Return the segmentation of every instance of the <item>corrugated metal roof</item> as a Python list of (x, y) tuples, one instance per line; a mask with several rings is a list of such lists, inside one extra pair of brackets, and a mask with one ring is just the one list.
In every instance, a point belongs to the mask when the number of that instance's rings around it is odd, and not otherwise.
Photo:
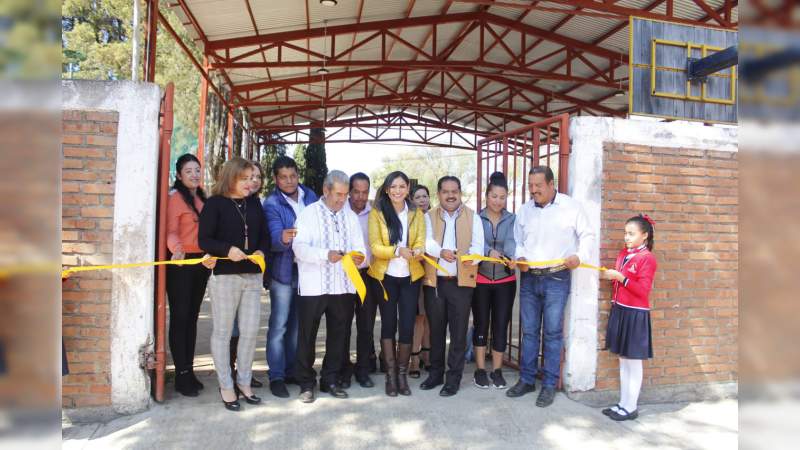
[[(259, 34), (264, 34), (386, 20), (454, 14), (486, 10), (491, 14), (545, 30), (554, 30), (559, 36), (587, 43), (599, 42), (598, 47), (622, 53), (627, 53), (629, 40), (626, 20), (587, 15), (562, 13), (556, 10), (573, 10), (575, 6), (549, 1), (536, 2), (533, 7), (550, 9), (527, 11), (521, 8), (480, 5), (442, 0), (340, 0), (336, 7), (323, 7), (318, 0), (183, 0), (199, 24), (200, 30), (187, 26), (190, 36), (198, 40), (203, 34), (211, 41), (256, 35), (245, 2), (249, 2)], [(614, 88), (520, 75), (519, 70), (503, 71), (476, 63), (470, 70), (500, 75), (514, 83), (521, 83), (556, 92), (567, 92), (573, 98), (591, 102), (614, 93)], [(235, 86), (270, 80), (284, 80), (316, 75), (317, 67), (295, 67), (262, 68), (254, 67), (224, 69)], [(566, 52), (561, 51), (530, 66), (533, 61), (564, 48), (563, 44), (545, 38), (523, 57), (530, 68), (564, 75)], [(422, 46), (426, 52), (431, 50), (430, 25), (391, 30), (413, 46)], [(450, 61), (473, 61), (480, 47), (479, 34), (477, 30), (468, 35), (449, 57)], [(608, 67), (608, 59), (584, 51), (583, 55), (592, 64), (576, 61), (571, 65), (573, 77), (591, 77), (595, 75), (591, 64), (601, 69)], [(438, 25), (436, 45), (440, 51), (454, 41), (468, 24), (459, 22)], [(381, 39), (376, 39), (351, 52), (345, 59), (364, 61), (378, 60), (381, 56)], [(708, 16), (693, 0), (674, 0), (674, 12), (677, 17), (695, 20)], [(426, 60), (406, 45), (388, 38), (386, 44), (392, 48), (391, 59), (397, 61)], [(331, 39), (300, 38), (291, 43), (318, 53), (330, 53)], [(375, 33), (361, 32), (356, 34), (342, 34), (336, 38), (336, 54)], [(514, 59), (501, 45), (495, 45), (485, 58), (488, 63), (510, 65)], [(445, 88), (448, 100), (465, 103), (472, 100), (446, 76)], [(237, 62), (247, 63), (274, 62), (278, 60), (277, 48), (243, 58)], [(302, 62), (318, 59), (284, 46), (281, 52), (283, 62)], [(391, 90), (403, 84), (403, 74), (399, 72), (374, 75)], [(507, 85), (479, 77), (477, 85), (484, 86), (476, 96), (481, 98)], [(513, 53), (520, 54), (523, 46), (518, 31), (510, 31), (503, 42)], [(427, 69), (416, 69), (408, 72), (408, 90), (413, 91), (428, 75)], [(655, 0), (621, 0), (613, 4), (619, 7), (645, 9)], [(507, 94), (502, 93), (485, 100), (485, 107), (508, 107)], [(467, 90), (473, 86), (473, 75), (454, 68), (452, 73)], [(423, 91), (435, 97), (441, 93), (440, 80), (437, 75)], [(530, 102), (518, 95), (511, 104), (512, 109), (522, 111), (531, 110)], [(324, 94), (325, 82), (297, 86), (316, 95)], [(365, 94), (362, 87), (344, 92), (343, 99), (359, 99)], [(229, 56), (234, 57), (259, 48), (252, 45), (230, 49)], [(352, 79), (330, 80), (330, 90), (335, 91), (352, 83)], [(306, 101), (315, 98), (292, 90), (289, 95), (290, 101)], [(392, 93), (385, 86), (370, 86), (373, 95), (382, 96)], [(178, 3), (169, 3), (184, 23), (190, 22)], [(531, 89), (524, 94), (533, 102), (543, 102), (545, 98)], [(620, 108), (624, 107), (612, 97), (598, 104)], [(705, 0), (713, 9), (721, 9), (725, 0)], [(615, 76), (627, 78), (627, 64), (616, 69)], [(556, 100), (548, 106), (550, 111), (562, 107), (566, 100)], [(345, 67), (333, 66), (328, 69), (332, 75), (348, 71)], [(281, 107), (251, 107), (252, 112), (282, 109)], [(306, 115), (323, 118), (323, 111), (313, 108)], [(499, 36), (504, 34), (506, 26), (490, 25)], [(370, 109), (381, 112), (389, 107), (373, 104)], [(662, 4), (650, 11), (663, 14), (666, 6)], [(733, 22), (738, 21), (738, 8), (734, 7), (731, 16)], [(529, 46), (539, 39), (527, 36), (524, 45)], [(351, 66), (349, 71), (362, 71), (371, 67)], [(260, 90), (249, 93), (254, 98), (269, 91)], [(486, 32), (486, 47), (495, 40)], [(359, 18), (359, 5), (363, 1), (363, 9)], [(478, 120), (487, 127), (489, 122)], [(263, 100), (274, 101), (272, 96)]]

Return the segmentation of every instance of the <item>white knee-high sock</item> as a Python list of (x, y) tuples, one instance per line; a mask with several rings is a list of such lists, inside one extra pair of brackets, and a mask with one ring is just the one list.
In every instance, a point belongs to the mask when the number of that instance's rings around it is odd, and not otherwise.
[(623, 387), (625, 393), (622, 398), (621, 406), (631, 413), (637, 409), (637, 405), (642, 383), (643, 375), (643, 364), (642, 360), (634, 359), (625, 359), (621, 362), (626, 366), (626, 376), (627, 380)]
[[(627, 395), (627, 391), (626, 387), (627, 385), (628, 371), (627, 366), (625, 363), (625, 359), (620, 357), (619, 361), (620, 383), (619, 381), (620, 396), (619, 405), (623, 405), (626, 403)], [(616, 406), (614, 408), (616, 411)]]

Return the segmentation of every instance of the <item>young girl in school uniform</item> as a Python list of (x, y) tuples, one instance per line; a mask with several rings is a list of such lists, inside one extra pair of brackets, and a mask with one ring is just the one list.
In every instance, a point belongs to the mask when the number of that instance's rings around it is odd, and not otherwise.
[(639, 215), (626, 220), (624, 236), (625, 248), (621, 250), (616, 260), (615, 268), (601, 272), (603, 278), (613, 282), (612, 310), (609, 317), (606, 335), (606, 346), (609, 351), (619, 355), (620, 379), (620, 402), (614, 406), (603, 410), (603, 414), (616, 421), (632, 420), (638, 417), (637, 403), (643, 376), (643, 360), (653, 358), (651, 331), (649, 294), (652, 288), (657, 265), (656, 259), (652, 252), (654, 241), (654, 222), (646, 215)]

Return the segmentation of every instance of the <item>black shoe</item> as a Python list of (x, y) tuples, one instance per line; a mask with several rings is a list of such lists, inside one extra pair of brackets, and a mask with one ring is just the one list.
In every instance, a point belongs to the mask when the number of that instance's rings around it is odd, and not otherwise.
[(299, 400), (303, 403), (312, 403), (315, 401), (315, 397), (313, 388), (307, 388), (300, 391)]
[[(224, 398), (222, 398), (222, 400), (224, 404), (224, 407), (228, 410), (237, 412), (241, 410), (241, 406), (237, 399), (229, 402), (224, 400)], [(221, 390), (219, 387), (220, 395), (222, 397)]]
[(185, 370), (179, 373), (176, 373), (175, 380), (175, 390), (184, 396), (191, 397), (197, 397), (199, 394), (198, 390), (195, 385), (188, 370)]
[(440, 389), (439, 395), (443, 397), (447, 397), (454, 396), (458, 391), (458, 386), (445, 384), (441, 390)]
[(251, 377), (251, 382), (250, 386), (254, 388), (259, 388), (263, 387), (263, 383), (254, 377)]
[(364, 377), (366, 378), (359, 379), (357, 378), (356, 380), (362, 388), (372, 388), (376, 385), (374, 383), (369, 376)]
[(496, 369), (489, 375), (492, 380), (494, 387), (498, 389), (505, 389), (507, 386), (506, 381), (503, 376), (501, 369)]
[(204, 387), (203, 383), (199, 381), (199, 380), (193, 371), (194, 370), (190, 370), (190, 377), (193, 384), (196, 389), (196, 390), (200, 390), (204, 389)]
[(345, 390), (350, 388), (351, 386), (351, 379), (347, 378), (349, 379), (339, 380), (337, 383), (340, 388)]
[(489, 389), (490, 385), (486, 371), (483, 369), (475, 369), (473, 381), (475, 385), (479, 388), (484, 389)]
[(435, 388), (443, 384), (443, 381), (441, 377), (435, 377), (430, 374), (427, 379), (420, 384), (420, 389), (425, 390), (430, 390)]
[(555, 388), (551, 387), (543, 387), (539, 394), (539, 395), (536, 401), (536, 406), (541, 407), (546, 407), (552, 404), (554, 400), (555, 394)]
[(506, 396), (513, 398), (520, 397), (524, 395), (535, 391), (535, 384), (528, 384), (521, 380), (519, 380), (515, 385), (506, 392)]
[(615, 405), (601, 410), (601, 413), (606, 416), (610, 416), (612, 414), (610, 413), (616, 412), (614, 408), (620, 408), (620, 405), (618, 404)]
[(320, 384), (320, 392), (328, 393), (332, 396), (336, 398), (348, 398), (347, 392), (342, 389), (336, 384), (324, 385), (326, 384)]
[[(629, 413), (623, 408), (618, 406), (619, 412), (613, 411), (608, 415), (612, 420), (617, 421), (635, 420), (638, 416), (638, 409), (633, 411)], [(624, 412), (626, 414), (620, 414), (620, 412)]]
[(234, 389), (237, 395), (237, 397), (241, 397), (245, 399), (245, 401), (249, 404), (255, 405), (261, 403), (262, 399), (258, 397), (255, 395), (253, 395), (249, 397), (243, 393), (239, 386), (235, 384)]
[(270, 388), (272, 395), (282, 398), (289, 398), (289, 393), (286, 387), (284, 380), (275, 380), (270, 382)]

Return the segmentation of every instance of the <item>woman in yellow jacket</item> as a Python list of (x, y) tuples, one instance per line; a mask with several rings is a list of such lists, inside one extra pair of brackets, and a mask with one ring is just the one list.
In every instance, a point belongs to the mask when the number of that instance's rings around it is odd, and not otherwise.
[[(369, 230), (369, 243), (372, 253), (372, 261), (368, 272), (369, 276), (382, 283), (389, 300), (379, 302), (381, 318), (381, 348), (386, 370), (386, 392), (387, 396), (411, 395), (407, 378), (419, 292), (424, 269), (420, 261), (425, 247), (425, 222), (423, 213), (408, 199), (410, 186), (409, 178), (402, 172), (396, 171), (389, 174), (383, 182), (368, 218)], [(395, 336), (399, 329), (398, 344), (395, 348)]]

